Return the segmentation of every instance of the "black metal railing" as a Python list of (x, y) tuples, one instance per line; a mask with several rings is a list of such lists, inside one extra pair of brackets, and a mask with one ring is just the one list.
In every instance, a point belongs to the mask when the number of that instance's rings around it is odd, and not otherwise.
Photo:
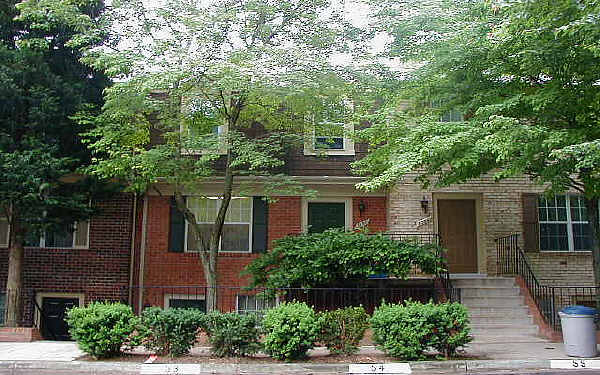
[[(217, 300), (217, 309), (222, 312), (229, 312), (236, 311), (241, 313), (254, 312), (273, 307), (278, 303), (286, 301), (297, 301), (304, 302), (314, 307), (318, 311), (323, 311), (352, 306), (362, 306), (370, 313), (383, 302), (392, 303), (400, 303), (409, 299), (415, 301), (440, 303), (448, 300), (450, 296), (457, 296), (458, 291), (444, 290), (426, 287), (354, 288), (278, 288), (274, 289), (258, 288), (249, 288), (233, 286), (217, 286), (216, 290)], [(180, 306), (204, 308), (203, 302), (209, 288), (205, 286), (134, 286), (132, 291), (134, 295), (142, 295), (143, 307), (154, 306), (166, 307)]]
[[(440, 259), (443, 259), (443, 271), (431, 276), (434, 276), (434, 288), (438, 289), (442, 292), (447, 292), (447, 299), (454, 302), (460, 302), (460, 291), (452, 287), (451, 281), (446, 259), (446, 254), (440, 247), (440, 249), (437, 255)], [(442, 246), (442, 238), (438, 233), (426, 232), (385, 232), (385, 234), (394, 240), (405, 242), (414, 242), (420, 244), (433, 244)], [(410, 273), (411, 278), (425, 275), (418, 267), (413, 267)]]
[(600, 292), (600, 288), (592, 286), (551, 286), (541, 284), (536, 276), (525, 255), (518, 245), (518, 234), (512, 234), (496, 239), (497, 263), (498, 275), (511, 275), (520, 276), (523, 280), (533, 300), (546, 322), (555, 330), (560, 330), (561, 328), (558, 312), (566, 306), (575, 304), (595, 307), (597, 297)]

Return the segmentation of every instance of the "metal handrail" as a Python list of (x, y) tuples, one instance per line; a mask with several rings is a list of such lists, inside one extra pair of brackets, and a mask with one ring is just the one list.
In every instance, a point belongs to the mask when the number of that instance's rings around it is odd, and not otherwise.
[(590, 299), (594, 298), (600, 291), (600, 287), (588, 286), (550, 286), (541, 284), (528, 261), (526, 256), (518, 244), (518, 233), (505, 236), (496, 239), (497, 259), (498, 274), (509, 275), (517, 275), (523, 278), (525, 284), (535, 304), (546, 322), (556, 330), (561, 330), (560, 321), (558, 318), (558, 311), (561, 306), (570, 304), (577, 303), (577, 298)]

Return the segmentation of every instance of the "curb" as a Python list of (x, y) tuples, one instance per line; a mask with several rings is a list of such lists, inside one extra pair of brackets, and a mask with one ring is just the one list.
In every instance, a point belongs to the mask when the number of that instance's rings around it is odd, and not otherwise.
[[(263, 374), (267, 373), (280, 374), (286, 373), (313, 374), (345, 374), (348, 370), (348, 364), (343, 363), (329, 364), (297, 363), (267, 364), (204, 364), (200, 363), (201, 373), (216, 374)], [(466, 361), (439, 361), (409, 362), (412, 370), (418, 372), (431, 370), (459, 372), (465, 372), (473, 370), (501, 370), (546, 369), (550, 368), (550, 360), (468, 360)], [(83, 373), (118, 372), (140, 373), (143, 364), (127, 362), (98, 362), (76, 361), (69, 362), (49, 361), (0, 361), (0, 369), (17, 369), (76, 370)]]

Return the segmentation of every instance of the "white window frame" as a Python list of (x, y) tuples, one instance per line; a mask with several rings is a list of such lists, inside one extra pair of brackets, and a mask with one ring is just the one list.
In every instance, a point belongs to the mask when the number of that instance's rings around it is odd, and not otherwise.
[[(348, 137), (347, 134), (352, 134), (354, 130), (354, 125), (351, 123), (338, 124), (344, 128), (343, 143), (343, 149), (338, 149), (316, 148), (316, 135), (314, 126), (311, 128), (304, 142), (304, 156), (323, 155), (330, 155), (334, 156), (339, 155), (346, 155), (351, 156), (355, 155), (355, 144), (353, 139)], [(340, 138), (338, 137), (330, 137), (333, 138)]]
[[(225, 221), (223, 225), (230, 224), (248, 224), (249, 228), (248, 249), (247, 251), (227, 250), (221, 250), (222, 246), (222, 235), (219, 241), (219, 253), (237, 253), (246, 254), (252, 252), (253, 220), (254, 215), (253, 208), (253, 197), (232, 197), (232, 199), (248, 199), (250, 202), (250, 222), (229, 222)], [(188, 250), (188, 236), (190, 223), (186, 220), (184, 240), (184, 253), (196, 253), (200, 251), (200, 249), (196, 250)], [(201, 197), (191, 197), (194, 198), (199, 198), (214, 199), (219, 202), (216, 207), (217, 213), (220, 206), (222, 199), (218, 197)], [(214, 222), (196, 222), (199, 224), (214, 224)], [(185, 204), (189, 204), (189, 198)], [(228, 211), (230, 208), (228, 206)]]
[(68, 247), (69, 246), (46, 246), (46, 234), (45, 232), (40, 235), (39, 246), (25, 246), (31, 248), (36, 248), (59, 249), (89, 249), (90, 237), (90, 219), (84, 222), (87, 223), (86, 234), (86, 244), (82, 246), (76, 246), (76, 233), (78, 228), (79, 222), (73, 222), (73, 233), (72, 246)]
[(170, 300), (172, 299), (193, 300), (198, 300), (202, 301), (206, 300), (204, 295), (190, 294), (164, 294), (164, 309), (168, 309), (171, 308), (170, 305)]
[[(540, 247), (540, 252), (553, 253), (582, 253), (591, 252), (591, 250), (575, 250), (573, 229), (572, 224), (588, 224), (588, 221), (573, 221), (571, 217), (571, 205), (570, 201), (572, 196), (581, 197), (581, 195), (575, 194), (560, 194), (556, 196), (564, 196), (566, 201), (566, 220), (558, 220), (554, 221), (546, 220), (539, 220), (539, 206), (538, 209), (538, 223), (539, 229), (538, 231), (539, 235), (538, 239)], [(541, 247), (541, 224), (565, 224), (567, 227), (567, 237), (569, 249), (563, 250), (543, 250)]]
[[(244, 314), (253, 313), (257, 314), (263, 312), (265, 312), (269, 309), (265, 309), (259, 310), (257, 304), (259, 299), (257, 297), (256, 299), (256, 294), (252, 295), (246, 294), (237, 294), (236, 297), (236, 312), (239, 314)], [(241, 310), (240, 307), (240, 297), (255, 297), (255, 309), (253, 310)], [(276, 296), (273, 300), (274, 303), (273, 308), (278, 306), (279, 304), (279, 298), (280, 297)]]
[(308, 207), (309, 203), (345, 203), (345, 230), (353, 230), (353, 220), (352, 201), (352, 197), (324, 197), (322, 198), (302, 198), (302, 215), (301, 219), (302, 227), (302, 231), (307, 234), (308, 230)]

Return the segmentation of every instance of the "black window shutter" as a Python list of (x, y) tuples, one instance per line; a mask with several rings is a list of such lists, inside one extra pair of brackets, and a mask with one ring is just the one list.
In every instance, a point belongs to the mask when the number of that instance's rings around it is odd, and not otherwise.
[(252, 230), (252, 253), (261, 253), (266, 251), (268, 242), (268, 203), (261, 197), (253, 197), (253, 207)]
[(523, 217), (523, 233), (524, 251), (535, 252), (540, 251), (539, 236), (538, 206), (538, 194), (530, 193), (522, 193)]
[(176, 252), (180, 253), (184, 251), (185, 227), (185, 219), (183, 214), (177, 209), (174, 201), (172, 201), (170, 207), (170, 215), (169, 238), (169, 252)]

